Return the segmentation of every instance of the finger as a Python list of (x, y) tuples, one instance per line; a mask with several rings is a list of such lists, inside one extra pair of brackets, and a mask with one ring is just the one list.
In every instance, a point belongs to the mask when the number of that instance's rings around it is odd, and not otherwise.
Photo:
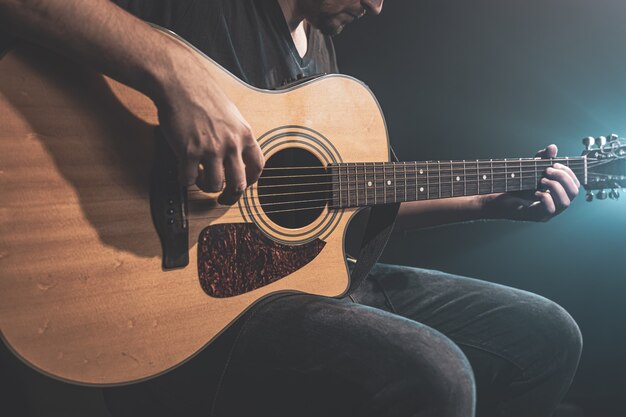
[(562, 170), (566, 172), (573, 180), (577, 187), (580, 188), (580, 183), (576, 175), (568, 166), (558, 163), (557, 163), (553, 165), (553, 168)]
[(178, 164), (179, 168), (179, 181), (187, 186), (196, 183), (199, 176), (199, 167), (200, 159), (192, 157), (188, 157), (183, 159), (180, 159)]
[(212, 193), (220, 192), (223, 188), (224, 184), (223, 161), (217, 157), (210, 160), (203, 160), (200, 167), (200, 171), (196, 183), (201, 190)]
[(559, 169), (548, 167), (545, 174), (547, 178), (557, 181), (563, 188), (570, 200), (574, 198), (578, 195), (579, 189), (574, 180), (566, 171)]
[(242, 158), (245, 165), (246, 181), (248, 185), (251, 185), (258, 181), (263, 169), (265, 161), (263, 154), (255, 140), (253, 145), (245, 148), (242, 154)]
[(219, 204), (231, 205), (237, 202), (246, 188), (246, 176), (244, 163), (239, 153), (233, 153), (224, 162), (224, 170), (226, 178), (226, 186), (223, 191), (218, 200)]
[(549, 215), (554, 215), (556, 212), (556, 207), (550, 193), (540, 191), (536, 191), (535, 196), (541, 201), (541, 208), (537, 209), (542, 209)]
[(541, 183), (546, 188), (550, 191), (550, 196), (554, 202), (557, 211), (561, 211), (570, 206), (571, 201), (566, 192), (563, 186), (557, 181), (551, 180), (547, 178), (542, 178)]

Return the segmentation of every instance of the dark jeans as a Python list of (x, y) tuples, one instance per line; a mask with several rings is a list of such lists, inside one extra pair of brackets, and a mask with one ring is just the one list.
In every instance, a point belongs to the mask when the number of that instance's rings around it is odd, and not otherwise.
[(473, 279), (427, 270), (378, 264), (357, 292), (341, 300), (301, 294), (277, 295), (254, 307), (204, 352), (174, 371), (148, 382), (129, 387), (106, 390), (107, 403), (116, 417), (149, 415), (188, 416), (368, 416), (471, 417), (504, 416), (549, 417), (567, 390), (573, 378), (581, 352), (582, 340), (578, 327), (568, 313), (555, 303), (531, 293)]

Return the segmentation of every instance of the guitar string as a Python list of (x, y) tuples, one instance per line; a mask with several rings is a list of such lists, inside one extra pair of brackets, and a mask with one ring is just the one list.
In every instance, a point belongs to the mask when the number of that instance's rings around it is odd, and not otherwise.
[[(456, 160), (449, 161), (447, 160), (412, 161), (402, 162), (352, 162), (336, 164), (334, 166), (354, 164), (367, 164), (368, 167), (376, 166), (377, 167), (389, 166), (395, 164), (398, 166), (405, 164), (415, 165), (415, 163), (422, 164), (434, 164), (438, 163), (450, 165), (451, 162), (454, 165), (463, 165), (472, 164), (470, 165), (483, 164), (500, 163), (504, 164), (508, 163), (531, 162), (537, 161), (554, 163), (567, 162), (583, 162), (585, 158), (579, 157), (570, 158), (562, 157), (560, 158), (527, 158), (517, 159), (513, 158), (504, 160), (505, 159), (497, 159), (491, 160), (487, 159), (471, 160), (460, 161)], [(322, 169), (325, 167), (314, 166), (297, 167), (269, 167), (265, 169), (270, 170), (304, 169)], [(591, 160), (591, 158), (587, 158), (587, 160)]]
[[(420, 175), (424, 175), (424, 173), (429, 173), (438, 174), (439, 172), (446, 173), (459, 174), (460, 172), (453, 169), (448, 169), (449, 163), (442, 163), (441, 169), (427, 168), (425, 171), (423, 168), (415, 169), (414, 164), (408, 165), (399, 164), (393, 167), (385, 166), (379, 166), (375, 168), (383, 168), (383, 171), (361, 172), (358, 171), (359, 166), (342, 166), (348, 169), (355, 168), (352, 170), (346, 170), (346, 173), (341, 172), (341, 168), (337, 168), (340, 172), (336, 173), (326, 173), (327, 167), (314, 167), (318, 169), (324, 169), (325, 173), (316, 174), (294, 175), (279, 176), (261, 177), (261, 179), (271, 179), (316, 177), (344, 175), (376, 175), (381, 174), (385, 175), (390, 174), (403, 175), (406, 171), (406, 174), (414, 174), (423, 171)], [(537, 167), (531, 166), (522, 167), (521, 171), (512, 166), (493, 166), (493, 170), (502, 170), (514, 173), (520, 172), (524, 173), (533, 172), (538, 172), (540, 168), (548, 168), (553, 165), (549, 163), (546, 165), (537, 165)], [(464, 172), (476, 173), (477, 174), (487, 171), (486, 167), (483, 172), (472, 164), (464, 168)], [(599, 161), (595, 162), (591, 161), (586, 165), (590, 168), (607, 163), (615, 161)], [(584, 161), (573, 161), (568, 167), (579, 168), (584, 167)], [(302, 167), (284, 167), (284, 169), (297, 169)], [(274, 168), (265, 168), (263, 171), (270, 170)], [(395, 167), (402, 167), (397, 170)], [(491, 170), (491, 165), (487, 169)], [(362, 166), (366, 169), (368, 166)], [(412, 169), (403, 169), (409, 167)], [(335, 168), (335, 165), (330, 168)]]
[[(268, 217), (269, 214), (303, 211), (308, 210), (320, 210), (328, 207), (328, 205), (326, 204), (322, 206), (277, 210), (264, 211), (261, 213), (257, 213), (256, 216), (263, 216)], [(240, 216), (235, 216), (227, 217), (218, 215), (212, 216), (195, 216), (189, 215), (187, 219), (194, 220), (203, 220), (210, 219), (208, 220), (219, 219), (240, 219)], [(328, 199), (321, 199), (317, 200), (302, 201), (290, 202), (284, 202), (263, 204), (265, 205), (282, 204), (295, 204), (309, 202), (324, 201), (328, 201)], [(336, 208), (330, 207), (329, 210), (333, 210), (349, 208), (357, 208), (352, 206), (350, 207), (342, 207)], [(263, 208), (263, 205), (251, 205), (250, 208)], [(387, 204), (399, 202), (394, 198), (389, 198), (393, 201), (388, 201)], [(437, 199), (440, 197), (430, 197), (431, 191), (426, 199)], [(446, 198), (451, 196), (443, 196), (440, 198)], [(371, 203), (365, 205), (375, 205), (377, 204)], [(228, 210), (228, 207), (224, 207), (224, 210)], [(377, 203), (381, 205), (386, 203)]]
[[(415, 178), (411, 178), (404, 182), (400, 181), (393, 186), (387, 186), (378, 182), (374, 187), (368, 187), (363, 183), (357, 183), (345, 184), (347, 188), (340, 190), (336, 190), (323, 189), (282, 193), (263, 194), (259, 197), (274, 197), (298, 195), (311, 194), (347, 192), (354, 194), (358, 191), (372, 191), (381, 192), (389, 194), (396, 194), (404, 188), (409, 188), (413, 189), (417, 186), (425, 186), (431, 188), (441, 186), (442, 191), (455, 187), (464, 187), (469, 184), (472, 188), (475, 185), (486, 181), (488, 189), (492, 182), (490, 179), (484, 180), (446, 181), (434, 182), (429, 185), (423, 182), (410, 181)], [(506, 177), (492, 180), (494, 185), (509, 187), (513, 189), (508, 191), (519, 191), (515, 189), (520, 183), (524, 184), (532, 180), (535, 185), (535, 179), (531, 177), (525, 177), (511, 178)], [(610, 179), (611, 175), (605, 174), (590, 174), (587, 178), (600, 178), (605, 177)], [(199, 190), (190, 190), (190, 197), (194, 197), (199, 194), (207, 194)], [(192, 198), (192, 201), (205, 201), (208, 199), (198, 199)], [(329, 185), (333, 183), (328, 182), (326, 183), (317, 183), (317, 185)], [(262, 187), (254, 185), (249, 189), (257, 189)], [(293, 203), (298, 203), (298, 201), (284, 202), (284, 204)], [(303, 186), (312, 184), (300, 184)], [(533, 187), (528, 187), (527, 191)], [(507, 189), (499, 191), (507, 191)], [(495, 190), (492, 192), (500, 192)], [(468, 194), (473, 196), (473, 193)]]
[[(354, 181), (359, 179), (366, 181), (368, 175), (373, 176), (382, 175), (386, 178), (376, 178), (376, 182), (381, 181), (389, 181), (395, 174), (396, 182), (406, 174), (416, 174), (420, 171), (406, 170), (395, 171), (397, 172), (375, 172), (369, 173), (347, 172), (308, 175), (308, 177), (337, 177), (341, 179), (346, 178), (346, 181), (352, 181), (354, 175)], [(481, 172), (477, 170), (467, 169), (462, 174), (453, 170), (447, 170), (443, 169), (441, 170), (425, 171), (419, 174), (421, 177), (414, 176), (413, 178), (425, 178), (426, 175), (432, 175), (432, 179), (442, 179), (444, 180), (457, 177), (465, 177), (487, 175), (486, 171)], [(497, 175), (506, 175), (512, 174), (529, 177), (533, 174), (543, 173), (543, 170), (536, 169), (522, 170), (511, 169), (503, 171), (496, 171), (505, 168), (495, 167), (493, 169), (494, 178)], [(260, 188), (293, 187), (303, 186), (324, 185), (333, 184), (340, 185), (340, 182), (331, 180), (330, 182), (298, 183), (263, 185), (256, 186)], [(260, 180), (283, 178), (292, 178), (295, 176), (283, 176), (279, 177), (261, 177)], [(190, 190), (190, 192), (204, 192), (201, 190)], [(520, 178), (511, 177), (511, 182)], [(583, 166), (575, 166), (574, 169), (583, 168)], [(364, 175), (364, 177), (356, 177), (359, 175)], [(305, 177), (304, 175), (299, 177)]]
[[(595, 158), (565, 158), (561, 159), (555, 158), (551, 159), (539, 158), (531, 159), (483, 160), (437, 160), (386, 162), (349, 162), (331, 163), (327, 166), (336, 167), (351, 167), (360, 166), (382, 168), (386, 167), (390, 169), (394, 166), (402, 166), (429, 165), (439, 164), (446, 165), (467, 165), (469, 166), (499, 164), (503, 165), (510, 164), (520, 164), (531, 165), (535, 163), (546, 163), (550, 165), (558, 163), (581, 163), (587, 161), (600, 161)], [(267, 170), (313, 169), (323, 169), (327, 167), (318, 165), (316, 166), (303, 166), (281, 167), (266, 167)]]
[[(385, 181), (392, 181), (391, 178), (378, 178), (369, 182), (376, 183), (374, 187), (370, 186), (365, 187), (365, 179), (354, 179), (341, 174), (341, 181), (334, 180), (321, 182), (309, 183), (297, 183), (266, 185), (254, 185), (253, 187), (257, 189), (292, 188), (307, 187), (316, 186), (345, 185), (345, 187), (355, 187), (361, 185), (363, 189), (384, 189), (402, 187), (405, 185), (405, 178), (396, 178), (393, 185), (385, 185)], [(491, 183), (491, 176), (486, 179), (463, 179), (481, 175), (471, 174), (461, 175), (438, 175), (430, 178), (431, 185), (444, 184), (470, 184), (486, 182)], [(535, 175), (529, 175), (535, 173), (535, 171), (524, 171), (519, 176), (511, 177), (506, 173), (494, 173), (493, 177), (494, 181), (506, 181), (512, 183), (522, 181), (534, 180)], [(427, 180), (425, 177), (406, 177), (406, 184), (416, 183), (424, 185)], [(305, 192), (282, 193), (265, 195), (267, 196), (297, 194), (311, 192)], [(206, 194), (203, 190), (189, 190), (189, 194)], [(339, 174), (333, 174), (333, 177), (339, 177)], [(518, 170), (515, 174), (521, 173)], [(588, 177), (594, 174), (587, 174)], [(541, 178), (545, 178), (542, 174)], [(322, 192), (322, 189), (317, 192)]]

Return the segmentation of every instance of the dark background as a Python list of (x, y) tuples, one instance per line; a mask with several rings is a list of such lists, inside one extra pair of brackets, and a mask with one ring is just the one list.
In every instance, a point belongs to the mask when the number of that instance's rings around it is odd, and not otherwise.
[[(578, 155), (582, 152), (581, 137), (626, 132), (626, 0), (387, 0), (382, 16), (366, 18), (346, 30), (336, 41), (342, 71), (364, 80), (378, 96), (387, 119), (392, 144), (401, 160), (460, 159), (531, 156), (550, 142), (558, 144), (562, 155)], [(585, 202), (580, 197), (565, 214), (546, 224), (502, 222), (478, 222), (414, 232), (394, 238), (384, 256), (384, 261), (433, 268), (472, 276), (529, 290), (553, 299), (566, 308), (579, 323), (586, 343), (579, 372), (566, 400), (581, 407), (585, 417), (626, 417), (626, 322), (626, 281), (626, 201)], [(41, 376), (15, 360), (2, 347), (0, 371), (10, 378), (0, 378), (0, 391), (7, 400), (16, 400), (13, 388), (25, 381), (25, 400), (38, 416), (105, 416), (99, 390), (72, 386)]]
[[(389, 0), (380, 16), (359, 21), (336, 40), (341, 70), (366, 82), (377, 96), (386, 115), (392, 145), (401, 160), (456, 159), (533, 156), (536, 150), (556, 142), (562, 155), (574, 156), (582, 153), (581, 137), (626, 133), (626, 0)], [(390, 242), (383, 261), (433, 268), (481, 278), (535, 292), (562, 304), (578, 322), (584, 337), (584, 349), (579, 371), (567, 400), (580, 405), (587, 416), (626, 417), (626, 201), (595, 201), (589, 204), (581, 196), (565, 214), (545, 224), (505, 222), (478, 222), (414, 232)]]

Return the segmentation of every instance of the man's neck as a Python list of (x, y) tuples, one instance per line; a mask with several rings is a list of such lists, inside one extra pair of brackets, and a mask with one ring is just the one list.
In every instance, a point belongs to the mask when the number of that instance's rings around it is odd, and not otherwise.
[(297, 0), (277, 0), (281, 8), (291, 35), (299, 54), (302, 58), (306, 54), (308, 45), (305, 28), (305, 23), (304, 16), (299, 9)]
[(281, 8), (289, 29), (293, 37), (293, 35), (304, 22), (304, 17), (302, 13), (298, 7), (298, 0), (277, 0)]

